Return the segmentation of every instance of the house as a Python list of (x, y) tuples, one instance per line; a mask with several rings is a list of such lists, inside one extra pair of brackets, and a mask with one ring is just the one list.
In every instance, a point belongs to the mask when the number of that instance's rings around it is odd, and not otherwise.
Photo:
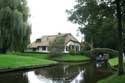
[(78, 40), (70, 33), (62, 34), (63, 33), (58, 33), (58, 35), (54, 35), (44, 36), (40, 38), (36, 39), (36, 41), (35, 41), (29, 45), (28, 46), (27, 50), (25, 51), (30, 52), (36, 52), (49, 53), (48, 46), (49, 48), (50, 42), (54, 42), (52, 41), (56, 40), (57, 37), (63, 37), (64, 39), (64, 53), (69, 53), (69, 50), (73, 50), (77, 52), (81, 51), (80, 50), (80, 44)]

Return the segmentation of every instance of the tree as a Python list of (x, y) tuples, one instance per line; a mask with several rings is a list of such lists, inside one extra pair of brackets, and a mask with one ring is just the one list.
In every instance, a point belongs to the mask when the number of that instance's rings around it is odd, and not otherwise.
[(26, 0), (0, 0), (0, 52), (5, 53), (9, 50), (18, 51), (22, 51), (26, 47), (30, 40), (29, 37), (30, 39), (31, 30), (30, 26), (28, 22), (28, 18), (29, 16), (27, 4)]
[(117, 13), (118, 25), (118, 29), (119, 43), (119, 55), (118, 60), (119, 58), (118, 62), (119, 60), (119, 67), (118, 74), (121, 75), (122, 75), (124, 71), (123, 68), (123, 57), (122, 52), (123, 54), (122, 48), (123, 50), (122, 43), (122, 21), (121, 16), (122, 18), (121, 9), (121, 4), (120, 6), (121, 1), (120, 3), (121, 0), (116, 0), (117, 9)]
[[(74, 23), (76, 23), (80, 25), (80, 28), (79, 26), (81, 33), (83, 33), (85, 36), (85, 42), (87, 42), (91, 45), (91, 49), (94, 48), (98, 47), (105, 48), (109, 48), (117, 50), (119, 50), (120, 53), (119, 58), (119, 74), (123, 72), (123, 63), (122, 50), (122, 46), (125, 45), (125, 43), (121, 41), (125, 41), (125, 35), (124, 31), (125, 29), (125, 25), (123, 25), (120, 24), (125, 22), (125, 3), (125, 1), (123, 0), (76, 0), (77, 4), (75, 5), (73, 9), (67, 11), (70, 16), (69, 15), (69, 20)], [(119, 27), (117, 29), (117, 25), (118, 23)], [(122, 25), (123, 27), (123, 29), (122, 30)], [(122, 15), (122, 19), (121, 17)], [(117, 20), (118, 18), (118, 22)]]
[(56, 39), (50, 43), (49, 48), (50, 54), (49, 52), (50, 57), (53, 57), (62, 55), (64, 51), (64, 37), (60, 36), (58, 37), (56, 37)]
[[(100, 1), (100, 3), (95, 0), (77, 0), (77, 2), (78, 4), (74, 6), (74, 9), (68, 11), (68, 12), (70, 16), (69, 15), (69, 20), (80, 25), (80, 28), (79, 26), (81, 33), (83, 33), (85, 36), (85, 42), (88, 42), (91, 46), (91, 48), (102, 47), (107, 47), (108, 45), (108, 48), (116, 49), (117, 45), (117, 41), (114, 41), (114, 40), (118, 39), (117, 35), (116, 34), (117, 30), (116, 25), (116, 19), (113, 14), (115, 13), (115, 10), (113, 10), (114, 6), (113, 4), (112, 7), (108, 7), (107, 4), (108, 3), (103, 2), (103, 0)], [(115, 42), (114, 43), (110, 42), (109, 41), (109, 40), (113, 41)], [(103, 43), (102, 45), (102, 41), (104, 41)], [(108, 36), (107, 38), (106, 35)], [(105, 40), (105, 36), (106, 38)]]
[[(111, 15), (115, 12), (112, 8), (108, 7), (106, 3), (102, 0), (98, 2), (97, 0), (77, 0), (77, 4), (75, 5), (73, 9), (67, 11), (70, 16), (69, 15), (69, 20), (74, 23), (76, 23), (80, 25), (79, 30), (80, 28), (81, 33), (85, 34), (84, 35), (85, 42), (86, 42), (90, 45), (91, 49), (91, 56), (95, 55), (94, 54), (93, 52), (92, 54), (92, 50), (95, 48), (108, 48), (117, 49), (117, 44), (115, 43), (117, 43), (116, 39), (118, 39), (116, 34), (117, 33), (115, 33), (117, 29), (116, 29), (115, 25), (111, 25), (111, 24), (115, 24), (115, 21), (112, 20), (115, 19), (113, 15)], [(108, 41), (114, 41), (113, 43)], [(109, 24), (106, 23), (108, 22)]]

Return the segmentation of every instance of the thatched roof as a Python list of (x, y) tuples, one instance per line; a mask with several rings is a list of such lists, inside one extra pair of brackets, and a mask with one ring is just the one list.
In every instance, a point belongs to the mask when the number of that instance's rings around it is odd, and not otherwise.
[(79, 43), (77, 39), (74, 37), (73, 37), (71, 33), (62, 34), (60, 33), (57, 35), (53, 35), (43, 36), (40, 38), (36, 39), (36, 41), (35, 41), (29, 45), (28, 44), (28, 48), (36, 48), (40, 46), (49, 46), (50, 42), (52, 42), (58, 37), (64, 37), (65, 44), (69, 42), (70, 41), (78, 42)]

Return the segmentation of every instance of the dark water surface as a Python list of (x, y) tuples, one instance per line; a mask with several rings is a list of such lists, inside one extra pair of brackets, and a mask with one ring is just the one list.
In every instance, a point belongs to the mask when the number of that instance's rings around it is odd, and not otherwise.
[(101, 68), (97, 68), (95, 63), (93, 62), (86, 64), (69, 65), (65, 64), (65, 65), (63, 64), (51, 67), (38, 69), (30, 71), (22, 72), (24, 71), (18, 72), (14, 72), (10, 73), (0, 74), (0, 83), (95, 83), (99, 80), (104, 78), (110, 75), (111, 75), (110, 69), (107, 64), (102, 66)]

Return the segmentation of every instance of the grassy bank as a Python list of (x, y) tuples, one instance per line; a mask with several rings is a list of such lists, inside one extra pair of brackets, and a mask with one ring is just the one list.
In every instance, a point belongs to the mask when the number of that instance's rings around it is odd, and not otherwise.
[(27, 66), (42, 65), (54, 64), (58, 63), (55, 61), (45, 59), (37, 58), (36, 58), (29, 56), (21, 56), (13, 55), (9, 55), (5, 54), (7, 55), (0, 55), (0, 68), (14, 68), (18, 67)]
[[(85, 56), (79, 55), (73, 55), (67, 54), (62, 56), (58, 56), (53, 58), (49, 58), (48, 54), (44, 54), (30, 53), (14, 53), (13, 55), (27, 56), (28, 56), (41, 59), (48, 59), (61, 60), (67, 60), (65, 61), (70, 60), (68, 61), (72, 60), (73, 62), (73, 60), (75, 61), (78, 60), (76, 61), (81, 60), (87, 60), (91, 59)], [(12, 53), (11, 52), (11, 54), (12, 54)]]
[(26, 56), (28, 56), (41, 59), (48, 59), (48, 57), (49, 59), (48, 54), (44, 54), (32, 53), (9, 53), (7, 54), (13, 55)]
[[(98, 82), (99, 83), (125, 83), (125, 75), (119, 76), (116, 74), (114, 75), (113, 75), (109, 77)], [(111, 66), (115, 66), (118, 65), (118, 57), (114, 58), (113, 58), (109, 60), (109, 62)], [(125, 59), (123, 57), (123, 62), (125, 66)]]
[(113, 75), (109, 77), (98, 82), (99, 83), (125, 83), (125, 75), (120, 76), (116, 75)]
[[(6, 54), (0, 54), (0, 68), (14, 68), (27, 66), (42, 65), (54, 64), (58, 62), (54, 61), (53, 60), (53, 59), (48, 57), (48, 56), (47, 54), (43, 54), (29, 53), (10, 53)], [(56, 60), (73, 61), (88, 60), (89, 60), (89, 58), (85, 56), (77, 55), (62, 55), (64, 56), (60, 56), (53, 58)]]
[[(118, 58), (116, 57), (117, 58), (113, 58), (109, 60), (110, 65), (113, 66), (118, 65)], [(125, 63), (125, 59), (123, 59), (124, 65)]]
[(119, 65), (118, 64), (118, 58), (111, 58), (113, 59), (109, 59), (109, 62), (111, 66)]
[(89, 60), (89, 58), (85, 56), (77, 55), (62, 55), (64, 56), (59, 56), (53, 59), (57, 60), (70, 61), (78, 61), (85, 60)]

